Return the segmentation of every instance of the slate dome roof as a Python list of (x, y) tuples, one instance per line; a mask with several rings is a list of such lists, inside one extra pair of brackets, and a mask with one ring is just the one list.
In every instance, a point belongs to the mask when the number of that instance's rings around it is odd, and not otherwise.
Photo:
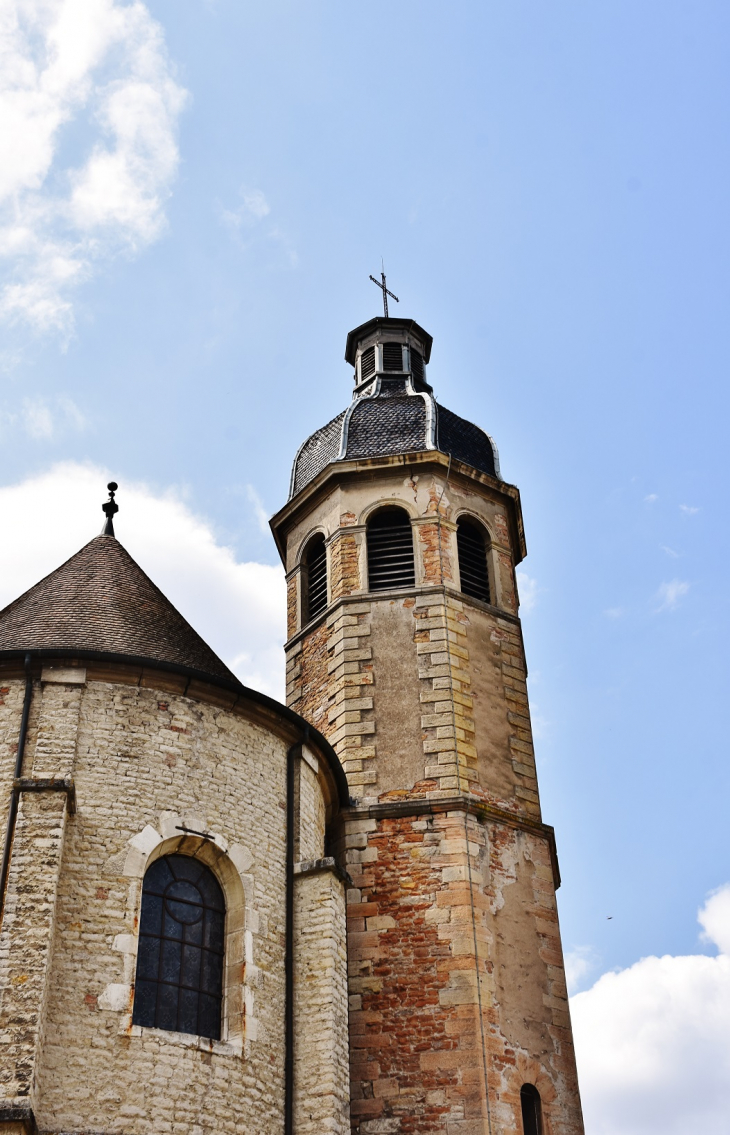
[(142, 570), (132, 557), (113, 535), (102, 535), (94, 538), (62, 565), (0, 611), (0, 656), (29, 651), (41, 651), (46, 654), (115, 655), (158, 666), (183, 667), (211, 677), (239, 683), (232, 673)]
[[(296, 455), (290, 481), (290, 499), (296, 495), (328, 465), (338, 461), (437, 450), (492, 476), (500, 478), (497, 449), (491, 438), (479, 427), (437, 403), (430, 385), (426, 382), (424, 364), (430, 356), (431, 339), (414, 321), (378, 318), (349, 334), (346, 359), (355, 365), (356, 386), (350, 406), (306, 439)], [(374, 345), (394, 336), (409, 350), (403, 356), (402, 371), (376, 369), (364, 379), (360, 356)]]

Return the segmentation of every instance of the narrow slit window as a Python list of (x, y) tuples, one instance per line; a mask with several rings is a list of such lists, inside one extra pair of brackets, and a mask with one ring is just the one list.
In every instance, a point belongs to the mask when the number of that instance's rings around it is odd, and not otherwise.
[(133, 1024), (195, 1035), (210, 1039), (220, 1039), (225, 925), (225, 903), (222, 890), (212, 871), (198, 860), (183, 855), (171, 855), (156, 860), (146, 872), (143, 885), (133, 1016)]
[(521, 1101), (522, 1119), (524, 1135), (542, 1135), (543, 1131), (540, 1093), (533, 1084), (523, 1084), (520, 1094)]
[(324, 536), (316, 535), (309, 543), (305, 556), (305, 570), (306, 574), (305, 585), (304, 622), (306, 623), (315, 618), (324, 611), (327, 605), (327, 563), (326, 548)]
[(461, 592), (486, 602), (491, 602), (487, 557), (487, 542), (484, 531), (480, 525), (467, 520), (459, 520), (457, 527), (457, 544)]
[(369, 590), (374, 591), (413, 586), (415, 582), (415, 572), (412, 530), (409, 516), (404, 510), (397, 508), (386, 508), (377, 512), (368, 524), (367, 535)]

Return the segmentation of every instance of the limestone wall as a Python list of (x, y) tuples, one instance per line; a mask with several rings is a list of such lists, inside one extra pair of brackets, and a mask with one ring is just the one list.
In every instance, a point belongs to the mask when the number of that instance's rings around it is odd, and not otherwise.
[[(284, 1101), (285, 798), (287, 741), (265, 726), (215, 704), (183, 695), (186, 680), (160, 674), (147, 677), (148, 685), (94, 679), (78, 668), (71, 682), (49, 672), (34, 687), (33, 714), (23, 773), (29, 778), (74, 777), (78, 809), (70, 816), (63, 791), (22, 793), (0, 948), (0, 1107), (32, 1108), (40, 1130), (48, 1132), (201, 1135), (229, 1132), (272, 1135), (282, 1130)], [(220, 1042), (132, 1025), (138, 923), (143, 873), (156, 857), (173, 852), (195, 855), (211, 866), (223, 888), (227, 904), (224, 1030)], [(326, 944), (318, 957), (307, 954), (306, 965), (323, 990), (334, 979), (330, 1016), (341, 1015), (330, 1040), (341, 1063), (347, 1021), (338, 1002), (345, 977), (341, 954), (344, 931), (342, 884), (330, 872), (331, 882), (313, 882), (312, 911), (327, 910)], [(323, 857), (326, 806), (316, 754), (309, 752), (301, 763), (299, 847), (315, 858)], [(0, 778), (13, 760), (23, 694), (21, 678), (5, 681), (0, 703)], [(325, 1050), (314, 1045), (318, 1065)], [(333, 979), (334, 954), (340, 959)]]
[(350, 1131), (347, 966), (345, 899), (344, 883), (334, 868), (334, 860), (298, 864), (295, 879), (295, 928), (296, 960), (294, 1005), (295, 1009), (295, 1066), (294, 1129), (297, 1135), (345, 1135)]

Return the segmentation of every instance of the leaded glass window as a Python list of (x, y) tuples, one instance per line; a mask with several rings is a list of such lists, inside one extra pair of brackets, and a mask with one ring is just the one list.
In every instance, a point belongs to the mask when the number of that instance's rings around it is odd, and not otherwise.
[(171, 855), (156, 860), (145, 873), (143, 887), (133, 1018), (135, 1024), (220, 1040), (225, 918), (225, 903), (221, 887), (210, 869), (196, 859), (180, 855)]

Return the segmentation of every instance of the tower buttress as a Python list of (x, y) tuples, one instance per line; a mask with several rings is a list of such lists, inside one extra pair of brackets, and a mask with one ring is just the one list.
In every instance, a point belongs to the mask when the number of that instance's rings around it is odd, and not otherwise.
[(352, 1130), (472, 1135), (506, 1133), (582, 1135), (582, 1123), (555, 897), (559, 879), (553, 830), (541, 821), (514, 569), (526, 553), (518, 489), (501, 479), (495, 443), (481, 429), (436, 403), (427, 376), (432, 338), (413, 320), (377, 318), (349, 334), (345, 358), (355, 368), (352, 405), (302, 444), (294, 463), (289, 501), (271, 523), (286, 568), (288, 592), (287, 703), (325, 734), (345, 767), (352, 799), (345, 823), (346, 860), (352, 883), (348, 898)]

